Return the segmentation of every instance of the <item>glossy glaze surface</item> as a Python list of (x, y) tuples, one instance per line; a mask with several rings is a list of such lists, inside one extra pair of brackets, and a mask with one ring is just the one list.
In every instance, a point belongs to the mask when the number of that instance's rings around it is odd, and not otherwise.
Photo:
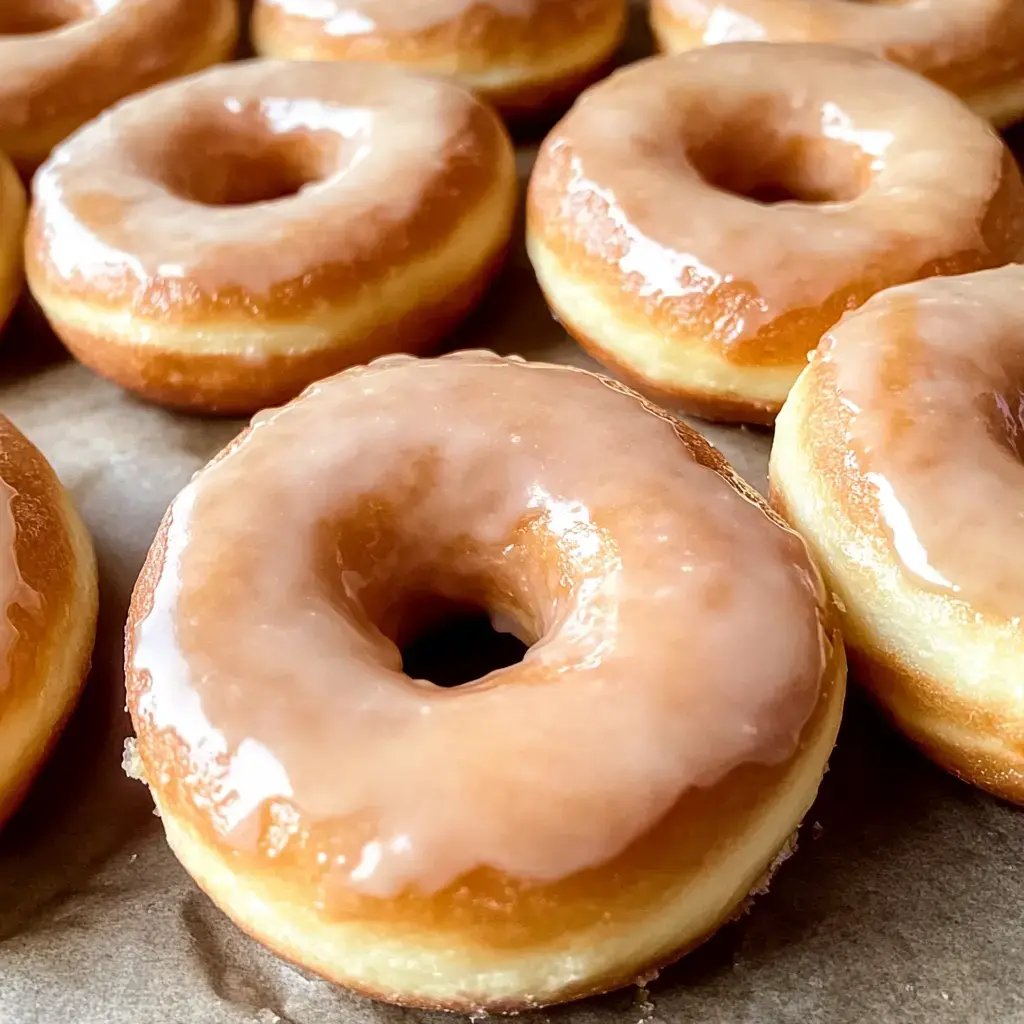
[(970, 91), (998, 81), (1020, 77), (1024, 72), (1024, 6), (1017, 0), (908, 0), (901, 2), (852, 2), (848, 0), (654, 0), (652, 17), (663, 44), (672, 49), (739, 41), (790, 41), (834, 43), (856, 47), (902, 63), (957, 91)]
[(260, 319), (288, 305), (355, 294), (369, 280), (437, 246), (497, 181), (511, 157), (507, 140), (496, 118), (467, 93), (450, 84), (411, 77), (388, 67), (254, 61), (219, 68), (169, 85), (117, 107), (60, 146), (36, 178), (29, 250), (32, 267), (62, 293), (130, 305), (140, 316), (197, 315), (212, 308)]
[[(374, 33), (413, 33), (425, 31), (461, 18), (475, 7), (502, 18), (527, 19), (547, 2), (550, 7), (550, 0), (262, 0), (263, 6), (286, 15), (320, 22), (324, 32), (333, 37), (357, 36)], [(588, 0), (595, 5), (601, 0)]]
[[(92, 623), (95, 617), (95, 583), (84, 582), (94, 572), (87, 549), (78, 551), (63, 511), (66, 501), (56, 475), (38, 450), (8, 420), (0, 414), (0, 733), (21, 715), (46, 719), (66, 684), (74, 695), (81, 684), (81, 671), (73, 681), (64, 679), (63, 666), (73, 659), (86, 631), (90, 650)], [(12, 756), (17, 764), (25, 754), (22, 736), (5, 733), (7, 748), (0, 751), (0, 779)], [(0, 819), (4, 816), (7, 794), (0, 793)], [(81, 593), (93, 587), (92, 608)]]
[[(827, 657), (820, 584), (800, 541), (689, 451), (683, 432), (618, 386), (576, 370), (524, 364), (470, 352), (426, 363), (393, 357), (322, 382), (285, 409), (261, 415), (244, 438), (197, 477), (176, 499), (136, 591), (128, 653), (129, 699), (148, 776), (161, 798), (223, 848), (303, 867), (325, 905), (337, 890), (391, 897), (404, 890), (431, 894), (481, 867), (540, 885), (608, 861), (661, 819), (686, 791), (711, 785), (742, 766), (782, 764), (797, 752), (802, 730), (820, 703)], [(533, 645), (522, 663), (451, 691), (404, 676), (398, 647), (434, 615), (439, 598), (478, 606)]]
[[(932, 273), (968, 270), (1003, 262), (1018, 251), (1022, 228), (1019, 177), (999, 137), (948, 94), (915, 75), (866, 55), (826, 46), (730, 44), (632, 65), (589, 91), (547, 138), (530, 185), (530, 227), (560, 259), (564, 269), (589, 279), (596, 276), (625, 297), (616, 301), (672, 330), (686, 328), (735, 362), (786, 363), (807, 351), (803, 322), (827, 312), (832, 320), (882, 287)], [(1008, 179), (1015, 200), (1007, 217), (1001, 196)]]
[(597, 78), (609, 64), (625, 33), (627, 0), (304, 0), (255, 0), (251, 31), (256, 52), (266, 56), (311, 60), (351, 60), (392, 63), (452, 78), (490, 100), (505, 116), (516, 117), (564, 109), (575, 95)]
[(842, 406), (850, 452), (848, 463), (874, 495), (881, 521), (898, 562), (917, 584), (965, 601), (974, 609), (1018, 621), (1024, 612), (1024, 524), (1020, 514), (1024, 466), (1024, 267), (1014, 266), (961, 278), (925, 282), (881, 294), (824, 339), (817, 357), (826, 363)]

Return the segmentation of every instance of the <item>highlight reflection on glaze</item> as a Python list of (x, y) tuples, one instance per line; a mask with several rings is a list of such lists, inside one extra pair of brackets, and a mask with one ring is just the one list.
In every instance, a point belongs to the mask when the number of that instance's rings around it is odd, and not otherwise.
[[(214, 295), (238, 287), (258, 296), (319, 269), (358, 262), (377, 249), (380, 235), (413, 216), (433, 182), (456, 161), (483, 161), (466, 129), (475, 101), (446, 82), (412, 79), (389, 67), (363, 66), (347, 70), (331, 64), (264, 61), (230, 65), (169, 85), (114, 108), (57, 148), (34, 181), (34, 230), (40, 233), (47, 270), (62, 280), (108, 281), (113, 292), (140, 295), (157, 281), (178, 293)], [(238, 197), (237, 188), (256, 188), (252, 196)]]
[(0, 7), (0, 138), (12, 158), (32, 156), (40, 162), (52, 144), (117, 101), (172, 76), (190, 73), (220, 59), (232, 45), (237, 31), (238, 14), (235, 0), (73, 0), (61, 3), (41, 3), (37, 0), (4, 0)]
[[(525, 880), (552, 881), (608, 860), (659, 819), (689, 787), (710, 785), (741, 763), (779, 763), (792, 755), (820, 691), (825, 662), (820, 583), (799, 540), (691, 456), (668, 421), (641, 410), (635, 398), (578, 371), (465, 353), (426, 363), (394, 356), (319, 383), (291, 406), (261, 414), (246, 439), (196, 477), (174, 503), (148, 612), (134, 632), (129, 669), (134, 712), (157, 731), (140, 730), (140, 752), (163, 799), (174, 792), (167, 769), (180, 779), (180, 744), (192, 765), (184, 798), (230, 848), (273, 855), (298, 842), (328, 883), (386, 897), (410, 886), (429, 894), (483, 864)], [(404, 676), (398, 645), (439, 597), (475, 604), (533, 644), (523, 662), (455, 690)]]
[(1024, 475), (1019, 414), (1024, 374), (1024, 267), (1012, 266), (956, 278), (928, 280), (880, 294), (823, 340), (820, 357), (834, 368), (836, 387), (849, 421), (848, 438), (858, 473), (873, 491), (892, 546), (906, 572), (920, 585), (954, 595), (978, 610), (1013, 618), (1024, 615), (1024, 522), (1021, 518)]
[[(788, 46), (781, 58), (773, 49), (752, 44), (710, 48), (629, 66), (589, 91), (546, 140), (530, 185), (531, 214), (552, 249), (567, 248), (570, 269), (577, 251), (608, 266), (626, 292), (673, 312), (680, 321), (693, 320), (710, 296), (729, 314), (714, 326), (714, 340), (725, 347), (750, 338), (786, 314), (820, 309), (828, 300), (851, 289), (867, 289), (884, 274), (893, 282), (915, 278), (929, 264), (987, 248), (979, 219), (999, 187), (1005, 153), (998, 136), (944, 92), (925, 81), (871, 57), (829, 47)], [(781, 188), (782, 201), (760, 201), (758, 188)]]

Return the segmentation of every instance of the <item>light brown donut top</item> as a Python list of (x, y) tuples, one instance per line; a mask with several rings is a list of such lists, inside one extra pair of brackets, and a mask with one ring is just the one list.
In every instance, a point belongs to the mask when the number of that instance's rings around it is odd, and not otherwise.
[(1017, 265), (956, 278), (936, 279), (883, 292), (825, 336), (816, 358), (840, 406), (842, 422), (834, 427), (848, 449), (844, 469), (870, 490), (896, 560), (918, 584), (966, 602), (972, 609), (1019, 621), (1024, 614), (1024, 524), (1021, 495), (1024, 491), (1024, 413), (1021, 388), (1024, 375), (1024, 268)]
[(693, 46), (742, 41), (789, 41), (834, 43), (856, 47), (904, 64), (958, 91), (968, 91), (1024, 72), (1024, 6), (1017, 0), (908, 0), (892, 2), (851, 2), (847, 0), (654, 0), (655, 18), (660, 9), (693, 33)]
[(0, 415), (0, 609), (0, 714), (25, 701), (36, 707), (46, 687), (46, 676), (69, 615), (80, 611), (76, 606), (76, 560), (62, 512), (64, 499), (62, 487), (43, 455), (4, 416)]
[[(482, 26), (490, 21), (513, 22), (557, 21), (566, 27), (600, 18), (609, 6), (609, 0), (258, 0), (258, 7), (270, 15), (307, 20), (318, 24), (323, 33), (337, 39), (370, 35), (415, 35), (460, 22)], [(467, 31), (462, 45), (473, 43), (475, 32)]]
[(11, 685), (10, 655), (19, 634), (10, 616), (10, 609), (15, 606), (32, 606), (38, 604), (38, 595), (26, 584), (19, 566), (17, 554), (17, 533), (12, 503), (17, 494), (16, 490), (0, 477), (0, 607), (3, 611), (0, 615), (0, 706), (5, 692)]
[[(619, 288), (654, 306), (676, 305), (686, 318), (710, 300), (722, 314), (707, 326), (708, 340), (728, 350), (787, 313), (818, 309), (835, 294), (865, 292), (935, 271), (946, 261), (967, 260), (969, 270), (1015, 258), (1024, 237), (1024, 205), (1019, 175), (1000, 137), (948, 93), (907, 70), (864, 54), (827, 45), (738, 43), (706, 48), (631, 65), (586, 92), (545, 141), (530, 184), (529, 226), (563, 254), (563, 261), (590, 260), (607, 268)], [(1006, 182), (1014, 202), (994, 203)]]
[(512, 167), (512, 149), (498, 118), (467, 92), (448, 82), (415, 77), (390, 67), (328, 63), (253, 61), (214, 68), (123, 102), (61, 144), (35, 178), (28, 259), (63, 291), (100, 301), (127, 303), (140, 315), (166, 316), (169, 308), (204, 315), (214, 308), (260, 317), (312, 295), (335, 301), (441, 244)]
[[(802, 731), (822, 695), (828, 650), (821, 583), (801, 544), (698, 435), (614, 382), (572, 368), (530, 364), (472, 351), (428, 362), (393, 356), (320, 382), (284, 409), (259, 415), (252, 429), (192, 481), (172, 505), (133, 597), (127, 652), (128, 693), (147, 778), (162, 800), (223, 849), (300, 863), (324, 894), (336, 886), (375, 896), (435, 892), (480, 866), (535, 883), (556, 880), (607, 861), (660, 820), (686, 789), (712, 785), (742, 763), (781, 764), (799, 751)], [(476, 604), (532, 645), (522, 662), (453, 690), (404, 676), (399, 646), (442, 598)]]

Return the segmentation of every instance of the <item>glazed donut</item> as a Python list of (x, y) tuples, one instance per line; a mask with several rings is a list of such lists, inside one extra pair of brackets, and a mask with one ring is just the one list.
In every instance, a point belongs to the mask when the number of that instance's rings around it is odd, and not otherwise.
[(256, 61), (216, 68), (124, 102), (62, 144), (36, 177), (26, 252), (29, 285), (57, 333), (82, 363), (153, 402), (219, 414), (245, 412), (290, 399), (312, 380), (392, 350), (420, 351), (435, 343), (474, 306), (499, 266), (510, 236), (517, 190), (512, 144), (495, 114), (459, 87), (381, 66)]
[(396, 62), (417, 70), (447, 74), (496, 105), (507, 116), (526, 116), (561, 107), (606, 69), (624, 38), (626, 23), (626, 0), (325, 0), (255, 0), (251, 32), (257, 52), (269, 57), (312, 60), (340, 59)]
[(0, 615), (0, 647), (3, 669), (0, 673), (0, 824), (7, 820), (28, 787), (71, 712), (88, 672), (94, 638), (98, 599), (95, 561), (91, 541), (67, 494), (44, 457), (6, 418), (0, 415), (0, 590), (5, 614)]
[(27, 178), (57, 143), (121, 98), (173, 77), (187, 74), (227, 58), (234, 49), (239, 24), (235, 0), (3, 0), (0, 10), (0, 147)]
[(22, 255), (26, 208), (26, 199), (23, 187), (13, 167), (4, 154), (0, 152), (0, 329), (2, 329), (19, 296), (23, 281), (23, 262)]
[[(701, 437), (614, 382), (574, 368), (530, 364), (475, 352), (426, 361), (394, 356), (320, 382), (284, 409), (265, 414), (178, 495), (160, 529), (134, 593), (127, 629), (127, 687), (141, 765), (175, 853), (208, 894), (243, 928), (286, 957), (341, 984), (395, 1003), (460, 1010), (517, 1010), (617, 987), (682, 954), (735, 914), (778, 859), (814, 797), (839, 724), (846, 663), (816, 571), (800, 542)], [(502, 628), (533, 644), (521, 662), (451, 690), (404, 674), (402, 649), (449, 607), (483, 608)]]
[(1024, 696), (1019, 685), (1024, 665), (1024, 567), (1015, 538), (1022, 537), (1019, 494), (1024, 480), (1020, 391), (1024, 368), (1024, 267), (1013, 266), (955, 278), (922, 282), (881, 293), (826, 336), (779, 416), (771, 462), (772, 501), (807, 539), (834, 590), (854, 670), (898, 727), (940, 765), (992, 793), (1024, 804)]
[(742, 41), (834, 43), (854, 47), (907, 66), (956, 93), (981, 116), (1005, 126), (1024, 114), (1024, 7), (1019, 0), (891, 0), (852, 3), (847, 0), (651, 0), (651, 24), (658, 46), (671, 53), (706, 45)]
[(878, 290), (914, 279), (999, 266), (1016, 258), (1024, 243), (1024, 188), (1012, 156), (994, 132), (953, 97), (918, 76), (868, 55), (832, 47), (757, 43), (721, 45), (633, 65), (588, 91), (545, 141), (529, 186), (527, 247), (548, 302), (569, 331), (602, 362), (616, 367), (640, 386), (706, 417), (770, 424), (823, 331)]

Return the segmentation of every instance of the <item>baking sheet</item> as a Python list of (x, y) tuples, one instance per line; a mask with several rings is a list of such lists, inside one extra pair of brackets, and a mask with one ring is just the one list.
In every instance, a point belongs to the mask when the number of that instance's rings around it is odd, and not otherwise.
[[(83, 700), (60, 745), (20, 812), (0, 835), (0, 1023), (5, 1024), (327, 1024), (432, 1024), (444, 1015), (385, 1007), (351, 995), (284, 963), (241, 933), (197, 888), (169, 852), (146, 788), (123, 775), (120, 751), (131, 726), (123, 707), (122, 630), (130, 592), (162, 513), (180, 486), (240, 429), (240, 422), (187, 418), (144, 405), (69, 360), (27, 306), (4, 336), (0, 407), (47, 455), (72, 493), (93, 535), (99, 559), (102, 603), (94, 667)], [(912, 751), (854, 694), (818, 801), (804, 824), (798, 850), (750, 913), (648, 986), (528, 1016), (537, 1024), (761, 1024), (795, 1022), (1024, 1022), (1024, 815), (949, 778)], [(520, 244), (495, 289), (453, 343), (544, 359), (593, 366), (549, 317)], [(751, 483), (763, 490), (770, 437), (767, 432), (696, 424)], [(521, 172), (527, 172), (532, 151), (522, 147)]]

